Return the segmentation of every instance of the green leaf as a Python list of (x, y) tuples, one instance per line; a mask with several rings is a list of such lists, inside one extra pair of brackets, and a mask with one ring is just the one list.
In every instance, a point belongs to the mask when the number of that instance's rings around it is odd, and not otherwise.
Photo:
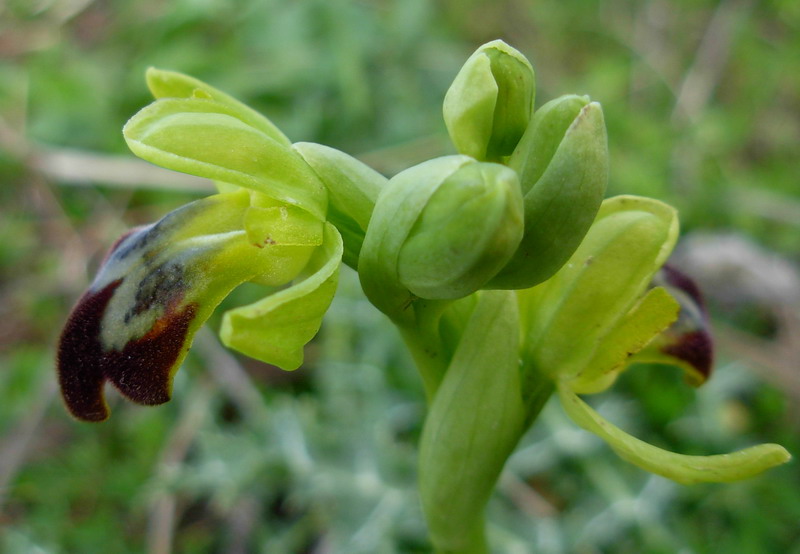
[(256, 111), (227, 94), (199, 80), (184, 74), (150, 67), (145, 74), (148, 87), (155, 98), (181, 98), (185, 99), (196, 98), (210, 98), (223, 105), (228, 109), (229, 113), (249, 125), (259, 130), (274, 140), (286, 146), (291, 144), (290, 140), (268, 119)]
[(681, 483), (686, 484), (705, 482), (730, 482), (749, 478), (778, 465), (785, 463), (792, 457), (783, 447), (776, 444), (763, 444), (728, 454), (708, 456), (691, 456), (672, 453), (644, 442), (626, 433), (603, 418), (576, 395), (566, 383), (557, 386), (562, 405), (569, 416), (581, 427), (597, 435), (610, 445), (620, 457), (641, 468)]
[(303, 347), (318, 331), (324, 314), (328, 308), (336, 289), (343, 247), (341, 237), (333, 225), (325, 223), (324, 240), (322, 247), (317, 248), (299, 280), (289, 287), (273, 294), (256, 303), (225, 312), (220, 335), (224, 344), (253, 358), (290, 370), (298, 368), (303, 362)]
[(323, 185), (301, 157), (290, 148), (236, 117), (236, 111), (217, 101), (203, 98), (181, 99), (168, 98), (157, 101), (143, 109), (130, 119), (123, 129), (124, 136), (131, 150), (144, 159), (163, 167), (249, 188), (281, 201), (298, 206), (324, 221), (327, 205), (327, 194)]

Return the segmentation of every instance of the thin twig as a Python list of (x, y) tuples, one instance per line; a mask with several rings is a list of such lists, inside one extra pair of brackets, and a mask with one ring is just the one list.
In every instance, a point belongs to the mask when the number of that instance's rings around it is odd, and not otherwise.
[(140, 188), (199, 193), (206, 194), (214, 191), (214, 186), (210, 180), (164, 169), (129, 156), (119, 156), (99, 154), (84, 151), (68, 149), (37, 150), (29, 159), (32, 167), (49, 178), (61, 184), (78, 186), (101, 185), (125, 188)]

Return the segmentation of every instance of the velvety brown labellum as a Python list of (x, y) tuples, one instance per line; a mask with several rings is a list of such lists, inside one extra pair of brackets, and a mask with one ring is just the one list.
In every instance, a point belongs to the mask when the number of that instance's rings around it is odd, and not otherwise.
[(107, 379), (125, 396), (140, 404), (153, 405), (164, 403), (170, 399), (172, 369), (183, 350), (189, 325), (196, 313), (196, 304), (190, 303), (177, 312), (174, 302), (154, 324), (149, 332), (137, 339), (129, 341), (121, 351), (104, 349), (100, 337), (102, 319), (107, 306), (122, 281), (117, 279), (98, 291), (88, 291), (79, 301), (70, 315), (61, 336), (58, 352), (58, 370), (61, 389), (67, 407), (76, 418), (86, 421), (102, 421), (108, 418), (109, 412), (103, 396), (103, 385)]
[(696, 384), (700, 384), (709, 378), (713, 367), (713, 344), (710, 336), (706, 331), (702, 330), (701, 331), (689, 332), (681, 334), (674, 343), (665, 346), (661, 349), (665, 354), (686, 362), (690, 365), (702, 376), (702, 381)]
[[(679, 319), (667, 333), (671, 338), (660, 348), (664, 354), (684, 361), (688, 364), (697, 372), (696, 379), (690, 379), (699, 385), (710, 377), (713, 366), (713, 341), (709, 330), (710, 326), (705, 305), (700, 289), (691, 278), (674, 267), (668, 264), (663, 266), (658, 277), (667, 290), (680, 291), (684, 296), (679, 298), (681, 309)], [(694, 306), (686, 306), (687, 302)]]

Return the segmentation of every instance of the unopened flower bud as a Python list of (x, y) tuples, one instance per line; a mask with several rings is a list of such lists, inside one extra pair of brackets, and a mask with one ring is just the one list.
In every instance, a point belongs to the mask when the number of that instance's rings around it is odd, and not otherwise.
[(431, 299), (453, 299), (465, 296), (479, 289), (501, 269), (518, 245), (522, 231), (522, 200), (516, 173), (500, 164), (482, 163), (465, 156), (448, 156), (429, 161), (402, 172), (393, 178), (379, 198), (364, 242), (359, 268), (364, 289), (371, 300), (389, 315), (396, 315), (415, 297)]
[(495, 40), (480, 47), (466, 62), (454, 80), (444, 99), (443, 114), (450, 137), (459, 152), (481, 160), (497, 161), (511, 154), (528, 126), (533, 106), (535, 91), (535, 76), (529, 61), (519, 52), (500, 40)]

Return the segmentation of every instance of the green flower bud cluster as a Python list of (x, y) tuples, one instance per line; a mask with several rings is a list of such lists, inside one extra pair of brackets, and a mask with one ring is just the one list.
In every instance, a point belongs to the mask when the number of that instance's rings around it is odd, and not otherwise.
[(608, 155), (602, 108), (585, 97), (570, 95), (549, 102), (534, 113), (535, 79), (532, 67), (522, 54), (499, 40), (480, 47), (466, 62), (445, 96), (443, 113), (447, 129), (460, 156), (448, 156), (419, 164), (393, 177), (378, 196), (359, 262), (362, 285), (370, 300), (396, 322), (413, 321), (415, 300), (450, 300), (467, 296), (481, 289), (521, 289), (533, 286), (552, 276), (574, 252), (592, 223), (604, 195), (608, 171)]
[(779, 445), (761, 445), (723, 456), (682, 456), (641, 442), (610, 423), (577, 396), (604, 391), (633, 362), (667, 363), (682, 368), (692, 384), (699, 385), (710, 376), (713, 355), (711, 335), (699, 291), (687, 277), (665, 263), (679, 235), (676, 210), (655, 200), (626, 195), (604, 200), (608, 171), (608, 152), (602, 108), (586, 96), (566, 95), (533, 110), (536, 77), (526, 57), (500, 40), (480, 47), (462, 67), (444, 98), (443, 117), (457, 154), (427, 160), (388, 179), (346, 153), (316, 143), (293, 143), (269, 120), (224, 93), (184, 74), (150, 69), (146, 81), (157, 100), (130, 119), (122, 132), (132, 152), (155, 164), (214, 180), (221, 192), (173, 211), (156, 223), (127, 233), (111, 249), (93, 283), (75, 306), (61, 337), (58, 354), (59, 378), (67, 408), (79, 419), (99, 422), (109, 416), (102, 392), (106, 381), (139, 404), (161, 404), (170, 398), (173, 377), (200, 327), (231, 289), (246, 281), (270, 286), (273, 290), (258, 302), (226, 312), (219, 333), (226, 346), (291, 371), (303, 363), (303, 347), (316, 333), (335, 293), (341, 261), (357, 270), (366, 296), (397, 325), (420, 371), (430, 408), (420, 442), (420, 499), (437, 552), (487, 553), (483, 511), (508, 456), (554, 391), (575, 423), (603, 438), (624, 460), (679, 482), (728, 481), (749, 477), (790, 458)]

